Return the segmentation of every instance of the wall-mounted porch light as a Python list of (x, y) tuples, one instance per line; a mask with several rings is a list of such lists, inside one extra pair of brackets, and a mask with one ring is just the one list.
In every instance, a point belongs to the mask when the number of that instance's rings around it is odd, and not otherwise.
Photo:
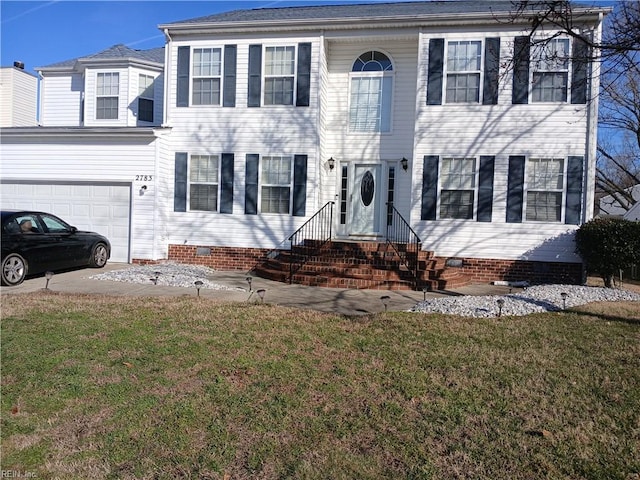
[(404, 157), (403, 157), (401, 161), (401, 165), (403, 169), (403, 170), (407, 171), (408, 167), (408, 159)]
[(335, 166), (335, 161), (333, 157), (330, 157), (327, 161), (327, 163), (329, 167), (330, 170), (333, 170)]

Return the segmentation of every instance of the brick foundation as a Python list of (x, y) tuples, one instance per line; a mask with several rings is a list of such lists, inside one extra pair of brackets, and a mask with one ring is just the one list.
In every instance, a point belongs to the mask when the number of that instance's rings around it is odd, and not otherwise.
[[(447, 267), (446, 271), (450, 273), (456, 272), (469, 283), (488, 283), (492, 281), (527, 281), (533, 284), (552, 283), (583, 284), (583, 274), (582, 263), (565, 263), (488, 259), (481, 259), (457, 257), (451, 258), (433, 257), (442, 262), (454, 260), (458, 266)], [(173, 244), (169, 246), (168, 260), (188, 264), (204, 265), (217, 270), (230, 271), (236, 270), (248, 272), (264, 262), (271, 249), (208, 246), (181, 245)], [(157, 261), (141, 260), (133, 259), (134, 264), (149, 264), (158, 263)]]

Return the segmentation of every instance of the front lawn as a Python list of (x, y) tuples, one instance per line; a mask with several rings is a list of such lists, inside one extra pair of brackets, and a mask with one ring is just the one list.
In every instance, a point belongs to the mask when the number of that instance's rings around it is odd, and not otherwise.
[(40, 478), (145, 479), (201, 478), (433, 479), (538, 479), (542, 478), (637, 479), (640, 471), (640, 305), (631, 303), (596, 304), (567, 312), (495, 319), (471, 319), (441, 315), (386, 313), (352, 318), (261, 304), (223, 304), (192, 296), (176, 298), (124, 298), (40, 293), (2, 297), (2, 470)]

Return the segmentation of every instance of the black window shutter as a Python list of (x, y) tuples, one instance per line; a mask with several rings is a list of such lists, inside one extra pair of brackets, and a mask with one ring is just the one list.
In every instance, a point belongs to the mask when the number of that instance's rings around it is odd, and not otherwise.
[(588, 47), (586, 43), (580, 39), (575, 38), (573, 42), (572, 71), (571, 94), (571, 104), (585, 104), (587, 100), (587, 79), (588, 57)]
[(493, 191), (494, 175), (495, 156), (481, 156), (480, 161), (478, 185), (478, 199), (477, 222), (492, 222)]
[(485, 41), (485, 60), (484, 71), (483, 100), (483, 105), (498, 104), (499, 78), (500, 38), (487, 38)]
[(183, 46), (178, 47), (177, 58), (177, 62), (176, 107), (188, 107), (189, 103), (189, 81), (190, 59), (190, 46)]
[(248, 107), (260, 107), (261, 101), (261, 75), (262, 53), (262, 45), (259, 44), (249, 45), (248, 85)]
[(311, 43), (299, 43), (298, 48), (297, 83), (296, 96), (296, 106), (309, 106), (310, 102), (310, 78), (311, 56)]
[(514, 44), (513, 79), (512, 104), (528, 104), (529, 80), (529, 68), (530, 46), (530, 38), (526, 36), (515, 37)]
[(438, 174), (439, 162), (439, 156), (429, 155), (424, 157), (423, 162), (422, 197), (421, 212), (421, 220), (436, 220), (437, 191)]
[(258, 186), (258, 178), (259, 156), (258, 154), (246, 154), (245, 179), (245, 214), (257, 214)]
[(293, 207), (292, 216), (305, 216), (306, 206), (306, 195), (307, 173), (307, 155), (294, 155), (294, 174)]
[(507, 193), (506, 218), (506, 223), (522, 223), (523, 207), (524, 183), (525, 160), (525, 156), (510, 156), (509, 159), (508, 180)]
[(581, 214), (583, 187), (583, 156), (569, 156), (567, 170), (567, 193), (566, 200), (565, 223), (568, 224), (579, 225), (581, 221)]
[(188, 175), (187, 163), (188, 161), (188, 154), (185, 152), (175, 152), (175, 168), (174, 191), (174, 211), (179, 212), (186, 212), (187, 193)]
[(237, 45), (225, 45), (224, 50), (224, 75), (223, 98), (223, 107), (235, 107), (236, 97), (236, 75), (237, 53)]
[(233, 213), (233, 193), (234, 171), (234, 153), (223, 153), (221, 159), (221, 185), (220, 204), (219, 213)]
[(428, 69), (427, 92), (427, 105), (438, 105), (442, 104), (443, 67), (444, 59), (444, 39), (436, 38), (429, 41), (429, 58)]

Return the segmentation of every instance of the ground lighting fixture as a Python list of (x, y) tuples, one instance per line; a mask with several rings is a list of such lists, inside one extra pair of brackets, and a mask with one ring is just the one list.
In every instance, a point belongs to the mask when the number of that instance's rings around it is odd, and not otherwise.
[(390, 299), (390, 296), (386, 295), (382, 296), (381, 295), (380, 299), (384, 306), (386, 312), (388, 307), (388, 303)]
[(202, 281), (198, 280), (194, 282), (194, 284), (197, 290), (197, 295), (199, 298), (200, 294), (200, 288), (202, 287), (203, 283)]
[(45, 274), (46, 282), (45, 289), (48, 290), (49, 288), (49, 283), (52, 278), (54, 274), (52, 271), (46, 271)]
[(252, 278), (253, 277), (250, 276), (246, 277), (246, 279), (247, 282), (249, 287), (249, 291), (252, 291)]
[(266, 293), (266, 290), (264, 289), (258, 289), (256, 292), (260, 298), (262, 303), (264, 303), (264, 297)]
[(498, 317), (501, 317), (502, 313), (503, 306), (505, 302), (506, 301), (502, 298), (500, 298), (496, 300), (498, 307)]

